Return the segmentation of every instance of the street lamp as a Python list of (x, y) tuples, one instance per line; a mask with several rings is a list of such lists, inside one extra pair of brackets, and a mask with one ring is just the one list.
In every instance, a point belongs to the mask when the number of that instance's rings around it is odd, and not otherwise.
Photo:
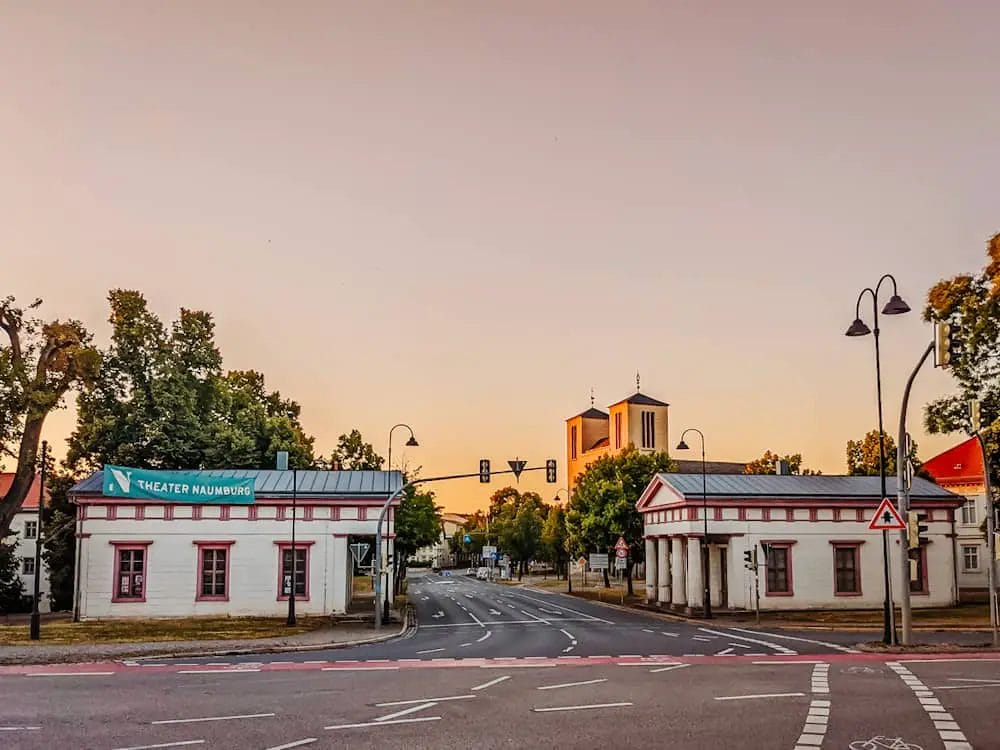
[(708, 541), (707, 492), (707, 473), (705, 453), (705, 436), (698, 428), (688, 428), (682, 433), (680, 441), (677, 446), (677, 450), (688, 450), (689, 448), (684, 438), (688, 432), (696, 432), (701, 438), (702, 486), (702, 506), (703, 528), (702, 562), (704, 591), (703, 592), (704, 619), (712, 619), (710, 588), (710, 561)]
[[(911, 308), (898, 294), (896, 279), (890, 274), (885, 274), (880, 279), (874, 289), (867, 287), (860, 292), (856, 304), (856, 314), (855, 319), (844, 334), (849, 337), (862, 337), (870, 334), (874, 334), (878, 420), (881, 498), (885, 499), (887, 495), (886, 484), (886, 460), (883, 421), (882, 390), (881, 383), (879, 309), (878, 296), (883, 283), (888, 280), (892, 282), (892, 295), (881, 311), (883, 315), (896, 315), (908, 313)], [(891, 598), (888, 532), (883, 531), (884, 593), (884, 628), (883, 639), (886, 644), (892, 644), (895, 635), (892, 620), (893, 615)], [(871, 296), (874, 328), (870, 328), (861, 318), (861, 301), (867, 293)]]
[[(392, 441), (393, 433), (397, 428), (404, 427), (408, 430), (410, 437), (404, 445), (408, 447), (418, 447), (419, 444), (415, 438), (414, 432), (410, 426), (404, 423), (399, 423), (390, 428), (388, 441), (387, 468), (388, 472), (386, 476), (387, 488), (390, 480), (392, 468)], [(388, 619), (389, 607), (389, 596), (388, 585), (386, 585), (384, 605), (385, 619)], [(381, 570), (375, 572), (381, 578)]]

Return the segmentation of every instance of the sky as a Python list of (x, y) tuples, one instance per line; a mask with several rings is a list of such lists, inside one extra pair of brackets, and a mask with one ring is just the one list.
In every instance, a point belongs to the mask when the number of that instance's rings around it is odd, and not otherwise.
[[(106, 343), (109, 288), (138, 288), (165, 320), (182, 307), (211, 310), (227, 368), (262, 370), (269, 386), (302, 403), (304, 425), (327, 455), (340, 434), (356, 427), (384, 454), (389, 427), (401, 421), (413, 427), (421, 447), (402, 450), (406, 431), (396, 431), (394, 454), (427, 476), (477, 471), (479, 459), (565, 462), (565, 419), (595, 403), (604, 407), (634, 392), (637, 371), (645, 392), (670, 403), (670, 443), (691, 425), (705, 431), (709, 459), (745, 461), (770, 451), (803, 453), (806, 467), (843, 473), (845, 442), (876, 427), (873, 340), (845, 338), (859, 291), (891, 272), (915, 313), (882, 321), (885, 423), (895, 433), (902, 386), (932, 333), (917, 313), (934, 281), (983, 267), (987, 237), (1000, 230), (1000, 45), (1000, 4), (890, 0), (817, 4), (783, 0), (712, 2), (211, 2), (95, 2), (0, 2), (1, 293), (45, 300), (44, 316), (80, 318)], [(916, 382), (911, 430), (925, 458), (959, 439), (923, 434), (919, 407), (952, 388), (947, 373), (927, 367)], [(440, 503), (453, 512), (485, 506), (490, 486), (471, 480), (435, 485)], [(71, 408), (51, 416), (44, 435), (60, 450), (75, 421)], [(521, 487), (554, 495), (537, 474), (521, 478)]]

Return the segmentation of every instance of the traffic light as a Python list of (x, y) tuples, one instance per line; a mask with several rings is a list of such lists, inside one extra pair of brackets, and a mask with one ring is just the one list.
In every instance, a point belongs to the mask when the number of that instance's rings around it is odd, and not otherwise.
[(479, 479), (480, 483), (490, 483), (490, 460), (486, 459), (481, 459), (479, 463)]
[(979, 399), (972, 399), (969, 403), (971, 430), (973, 434), (978, 434), (981, 429), (981, 403)]
[(546, 462), (546, 481), (549, 483), (557, 483), (557, 463), (555, 459), (548, 459)]
[(927, 537), (923, 536), (928, 530), (928, 526), (920, 522), (927, 520), (927, 514), (915, 511), (909, 511), (907, 515), (907, 539), (910, 558), (914, 558), (919, 552), (920, 546), (928, 542)]
[(745, 568), (753, 570), (753, 554), (751, 550), (746, 550), (744, 553)]
[(964, 347), (960, 337), (961, 327), (958, 323), (946, 321), (937, 322), (936, 351), (938, 366), (944, 368), (950, 367), (964, 351)]

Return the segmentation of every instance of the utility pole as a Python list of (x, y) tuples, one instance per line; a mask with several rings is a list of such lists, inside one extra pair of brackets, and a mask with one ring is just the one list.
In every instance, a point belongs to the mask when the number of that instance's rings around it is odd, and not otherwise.
[(753, 549), (753, 562), (754, 576), (755, 598), (755, 614), (757, 627), (760, 625), (760, 597), (759, 574), (758, 554), (756, 544)]
[(40, 477), (35, 545), (32, 608), (30, 619), (30, 631), (29, 636), (30, 640), (40, 640), (40, 614), (39, 607), (41, 574), (42, 570), (42, 559), (41, 555), (43, 522), (44, 490), (46, 476), (48, 452), (48, 446), (47, 441), (42, 441)]
[(988, 581), (988, 596), (992, 637), (992, 643), (995, 648), (1000, 644), (1000, 627), (998, 621), (999, 614), (997, 608), (996, 575), (996, 511), (993, 498), (990, 477), (990, 468), (988, 452), (978, 424), (978, 419), (974, 419), (973, 430), (981, 450), (984, 472), (984, 485), (987, 502), (987, 531), (988, 565), (987, 569)]

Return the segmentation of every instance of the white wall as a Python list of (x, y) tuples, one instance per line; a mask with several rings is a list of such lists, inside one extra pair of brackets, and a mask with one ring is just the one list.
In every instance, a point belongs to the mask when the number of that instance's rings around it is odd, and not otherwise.
[[(37, 522), (37, 510), (16, 512), (11, 523), (11, 531), (17, 535), (17, 542), (14, 554), (17, 559), (19, 576), (24, 586), (25, 595), (33, 596), (34, 575), (26, 575), (22, 573), (22, 558), (34, 558), (36, 554), (36, 539), (24, 539), (24, 533), (25, 521)], [(50, 591), (48, 569), (43, 560), (41, 560), (41, 571), (39, 611), (44, 612), (50, 611), (50, 604), (48, 595)]]

